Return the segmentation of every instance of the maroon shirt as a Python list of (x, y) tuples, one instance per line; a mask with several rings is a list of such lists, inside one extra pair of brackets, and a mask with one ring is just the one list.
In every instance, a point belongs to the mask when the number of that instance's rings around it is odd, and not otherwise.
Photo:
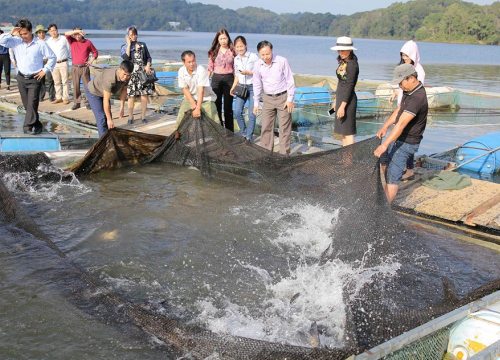
[(80, 42), (75, 39), (71, 36), (66, 36), (66, 40), (67, 39), (70, 46), (72, 57), (72, 63), (75, 65), (84, 65), (87, 61), (90, 53), (92, 53), (95, 60), (98, 56), (98, 51), (90, 40), (84, 39)]

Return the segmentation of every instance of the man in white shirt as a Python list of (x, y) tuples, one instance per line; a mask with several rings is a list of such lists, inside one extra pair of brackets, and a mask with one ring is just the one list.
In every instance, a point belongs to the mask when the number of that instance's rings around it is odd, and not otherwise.
[(60, 103), (69, 104), (69, 99), (68, 78), (69, 70), (68, 61), (70, 57), (70, 49), (69, 44), (65, 36), (60, 36), (58, 32), (57, 24), (50, 24), (48, 27), (48, 31), (51, 37), (46, 42), (55, 54), (57, 58), (57, 63), (52, 73), (56, 95), (56, 99), (51, 102), (55, 104)]
[[(190, 50), (186, 50), (180, 55), (184, 65), (178, 70), (178, 84), (183, 92), (184, 98), (180, 106), (177, 118), (177, 125), (179, 125), (187, 111), (192, 110), (192, 116), (195, 118), (200, 118), (202, 109), (207, 117), (219, 124), (219, 119), (215, 104), (216, 96), (211, 87), (207, 70), (202, 66), (196, 64), (196, 56), (194, 52)], [(180, 133), (176, 130), (175, 135), (178, 140)]]

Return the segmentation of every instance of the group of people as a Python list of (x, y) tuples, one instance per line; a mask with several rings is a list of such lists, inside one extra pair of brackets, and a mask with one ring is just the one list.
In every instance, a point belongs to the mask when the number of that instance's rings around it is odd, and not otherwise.
[[(20, 19), (8, 34), (0, 30), (0, 73), (4, 70), (8, 90), (10, 90), (10, 70), (12, 65), (17, 68), (17, 84), (26, 113), (23, 128), (24, 133), (39, 135), (43, 130), (43, 126), (39, 119), (38, 109), (39, 103), (48, 97), (52, 104), (69, 104), (69, 59), (72, 63), (71, 73), (73, 89), (73, 110), (80, 108), (83, 100), (82, 91), (80, 85), (82, 81), (86, 97), (86, 107), (93, 110), (99, 135), (103, 136), (107, 129), (114, 126), (110, 110), (103, 99), (109, 100), (112, 94), (106, 94), (107, 90), (120, 90), (121, 107), (120, 115), (124, 117), (124, 103), (128, 96), (129, 124), (133, 121), (134, 101), (136, 97), (141, 97), (142, 113), (142, 123), (146, 122), (145, 115), (148, 97), (153, 91), (153, 84), (145, 84), (138, 73), (151, 71), (151, 57), (145, 44), (137, 41), (137, 29), (132, 27), (128, 29), (125, 43), (122, 47), (121, 54), (127, 63), (121, 66), (120, 71), (114, 70), (114, 78), (109, 81), (110, 77), (107, 71), (96, 68), (96, 75), (91, 81), (90, 68), (98, 56), (98, 51), (92, 42), (86, 38), (83, 29), (76, 27), (60, 36), (57, 24), (51, 24), (46, 28), (42, 25), (38, 25), (33, 29), (31, 22), (27, 19)], [(130, 75), (130, 79), (119, 80), (124, 77), (117, 74), (123, 71)], [(127, 85), (125, 95), (121, 94), (122, 85)]]
[[(68, 60), (72, 58), (72, 72), (74, 95), (74, 104), (72, 109), (79, 108), (82, 100), (79, 81), (83, 80), (84, 84), (90, 82), (90, 71), (88, 67), (98, 56), (97, 50), (89, 40), (85, 39), (83, 31), (79, 28), (66, 32), (63, 36), (59, 35), (57, 24), (50, 24), (47, 29), (42, 25), (37, 25), (34, 32), (30, 21), (26, 19), (20, 19), (9, 34), (0, 34), (0, 52), (4, 53), (2, 58), (5, 68), (8, 90), (10, 90), (10, 70), (11, 64), (17, 67), (17, 84), (26, 113), (23, 128), (23, 132), (37, 135), (43, 131), (43, 126), (39, 119), (38, 108), (40, 101), (44, 101), (47, 93), (50, 101), (54, 104), (62, 103), (69, 104), (69, 89), (68, 85), (69, 71)], [(46, 39), (46, 32), (50, 33), (50, 38)], [(89, 54), (93, 54), (93, 58), (89, 60)]]
[[(49, 98), (55, 103), (68, 103), (68, 57), (74, 59), (72, 72), (75, 102), (73, 110), (81, 106), (80, 82), (82, 78), (89, 105), (95, 116), (99, 135), (103, 136), (107, 130), (114, 127), (110, 99), (114, 93), (120, 96), (120, 117), (124, 117), (124, 104), (128, 97), (129, 125), (134, 121), (133, 109), (136, 98), (140, 98), (142, 123), (148, 122), (145, 117), (148, 98), (154, 91), (154, 84), (144, 80), (144, 75), (152, 72), (152, 58), (145, 43), (139, 41), (136, 27), (128, 28), (121, 54), (123, 60), (118, 69), (100, 69), (91, 81), (89, 67), (98, 55), (96, 49), (79, 27), (60, 36), (56, 25), (52, 24), (46, 29), (37, 25), (34, 39), (31, 22), (22, 18), (9, 34), (0, 34), (0, 66), (8, 67), (5, 58), (13, 58), (18, 69), (17, 82), (26, 112), (24, 131), (38, 134), (43, 130), (38, 115), (38, 103), (44, 96), (40, 91), (48, 85)], [(248, 141), (252, 141), (257, 115), (261, 116), (261, 146), (273, 152), (275, 118), (279, 123), (279, 153), (289, 156), (295, 88), (293, 74), (287, 59), (273, 53), (273, 45), (265, 39), (257, 44), (257, 54), (249, 51), (245, 37), (240, 35), (233, 42), (227, 30), (222, 28), (216, 34), (208, 53), (208, 69), (197, 63), (195, 53), (189, 49), (180, 54), (183, 65), (178, 72), (178, 84), (184, 95), (177, 118), (178, 125), (188, 111), (195, 118), (201, 117), (202, 112), (213, 121), (218, 122), (229, 131), (234, 131), (234, 119), (236, 118), (240, 133)], [(400, 63), (394, 71), (394, 82), (399, 88), (390, 99), (397, 99), (397, 106), (376, 135), (384, 139), (373, 155), (381, 158), (382, 168), (386, 176), (386, 194), (390, 203), (395, 198), (401, 178), (413, 176), (413, 157), (419, 146), (426, 124), (428, 108), (426, 93), (423, 86), (425, 74), (421, 65), (418, 47), (414, 41), (407, 41), (400, 51)], [(357, 100), (355, 89), (359, 74), (359, 66), (351, 37), (341, 36), (331, 49), (338, 52), (336, 74), (338, 82), (332, 111), (335, 115), (334, 133), (341, 137), (343, 146), (353, 145), (356, 132), (356, 114)], [(246, 103), (248, 107), (248, 122), (244, 117), (243, 112)], [(10, 76), (6, 76), (7, 86), (10, 87)], [(181, 134), (176, 130), (175, 137), (180, 138)], [(51, 37), (45, 41), (47, 30)], [(392, 131), (386, 136), (389, 128), (394, 125)]]
[[(248, 142), (252, 140), (257, 115), (261, 115), (261, 146), (272, 151), (274, 146), (274, 123), (277, 116), (279, 120), (279, 153), (286, 155), (290, 153), (290, 145), (292, 122), (291, 114), (294, 107), (293, 100), (295, 89), (293, 74), (286, 58), (273, 54), (273, 45), (265, 40), (257, 44), (258, 55), (248, 50), (247, 42), (244, 36), (237, 36), (233, 42), (227, 30), (222, 28), (216, 34), (208, 54), (208, 70), (197, 64), (195, 52), (188, 50), (181, 54), (183, 65), (178, 72), (178, 86), (182, 89), (184, 97), (178, 113), (177, 121), (178, 125), (188, 111), (192, 111), (193, 117), (201, 117), (201, 109), (212, 121), (219, 121), (228, 131), (234, 131), (234, 118), (236, 118), (240, 133)], [(244, 109), (246, 103), (248, 107), (248, 122), (244, 117)], [(176, 130), (175, 136), (178, 138), (182, 135)], [(262, 99), (262, 110), (258, 106)]]
[[(184, 51), (181, 56), (184, 65), (179, 71), (178, 77), (179, 87), (183, 90), (184, 98), (179, 111), (177, 122), (181, 121), (187, 111), (192, 109), (192, 116), (200, 118), (202, 109), (211, 120), (218, 121), (228, 130), (234, 131), (234, 115), (241, 133), (249, 142), (252, 138), (256, 116), (261, 114), (261, 146), (272, 151), (274, 144), (274, 124), (277, 117), (279, 122), (279, 135), (280, 153), (287, 156), (290, 152), (291, 114), (294, 108), (293, 100), (295, 91), (293, 75), (287, 60), (281, 56), (273, 54), (273, 45), (265, 40), (257, 44), (257, 55), (248, 51), (246, 39), (242, 36), (235, 37), (234, 45), (226, 29), (221, 29), (216, 34), (208, 54), (209, 58), (208, 71), (196, 63), (196, 57), (193, 51)], [(393, 83), (399, 87), (390, 100), (397, 99), (397, 106), (377, 133), (378, 138), (384, 139), (380, 146), (374, 151), (374, 155), (381, 159), (381, 167), (386, 179), (385, 190), (388, 201), (392, 202), (396, 196), (401, 179), (413, 177), (414, 155), (418, 150), (426, 126), (428, 109), (427, 97), (424, 86), (425, 73), (420, 63), (420, 57), (417, 44), (413, 41), (407, 41), (400, 50), (400, 64), (394, 69)], [(334, 133), (341, 137), (343, 146), (353, 145), (356, 132), (356, 116), (357, 100), (355, 89), (359, 74), (359, 66), (351, 37), (343, 36), (338, 38), (335, 45), (330, 49), (338, 53), (336, 74), (338, 82), (332, 111), (335, 115)], [(243, 112), (244, 104), (248, 103), (248, 123), (244, 121)], [(244, 87), (243, 95), (235, 92), (236, 86)], [(387, 137), (386, 134), (391, 126), (395, 126)], [(182, 135), (176, 130), (175, 135), (178, 139)], [(222, 105), (224, 105), (224, 119), (222, 115)], [(258, 107), (262, 100), (262, 109)], [(233, 96), (237, 97), (233, 103)]]

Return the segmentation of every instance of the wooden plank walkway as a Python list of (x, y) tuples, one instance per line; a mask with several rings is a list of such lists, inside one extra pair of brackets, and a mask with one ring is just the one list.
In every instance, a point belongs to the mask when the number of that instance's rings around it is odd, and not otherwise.
[(402, 184), (395, 200), (394, 205), (403, 211), (427, 216), (433, 218), (437, 218), (469, 227), (481, 227), (493, 230), (496, 235), (500, 236), (500, 184), (481, 180), (471, 179), (472, 185), (460, 190), (436, 190), (422, 185), (422, 181), (432, 175), (433, 172), (420, 168), (416, 168), (416, 179)]
[[(142, 124), (140, 112), (140, 104), (137, 102), (134, 110), (134, 124), (130, 125), (127, 124), (128, 113), (127, 106), (125, 106), (125, 117), (119, 118), (119, 101), (113, 100), (112, 107), (113, 121), (115, 122), (115, 126), (124, 128), (153, 134), (170, 135), (176, 128), (175, 124), (176, 116), (163, 113), (153, 110), (152, 107), (157, 108), (167, 100), (169, 96), (158, 96), (150, 97), (151, 100), (146, 113), (147, 124)], [(88, 125), (95, 126), (95, 119), (91, 110), (85, 108), (84, 106), (76, 110), (71, 110), (72, 102), (66, 105), (61, 103), (57, 104), (53, 104), (47, 99), (39, 104), (39, 112), (50, 115), (58, 115), (69, 120)], [(0, 90), (0, 107), (15, 111), (18, 105), (23, 105), (15, 82), (14, 80), (8, 92), (4, 86)]]

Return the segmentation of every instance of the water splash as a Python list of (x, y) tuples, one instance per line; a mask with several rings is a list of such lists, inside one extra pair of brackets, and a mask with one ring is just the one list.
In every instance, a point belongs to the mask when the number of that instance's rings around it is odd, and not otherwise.
[(37, 172), (10, 172), (4, 173), (2, 179), (9, 190), (14, 193), (24, 193), (38, 200), (49, 200), (57, 202), (61, 202), (68, 198), (72, 198), (86, 194), (92, 190), (80, 182), (73, 172), (65, 171), (51, 164), (40, 164), (37, 168)]
[[(332, 241), (332, 233), (337, 223), (340, 209), (327, 209), (321, 206), (302, 202), (291, 204), (276, 203), (276, 199), (268, 199), (256, 205), (240, 206), (231, 210), (233, 217), (251, 217), (257, 207), (262, 209), (258, 218), (253, 218), (253, 225), (273, 228), (267, 240), (289, 259), (289, 267), (286, 274), (279, 274), (242, 261), (236, 261), (239, 266), (254, 274), (256, 278), (266, 290), (265, 299), (257, 312), (244, 305), (234, 303), (227, 298), (222, 300), (204, 299), (196, 303), (199, 313), (197, 320), (216, 333), (229, 334), (274, 342), (283, 342), (294, 345), (309, 346), (310, 342), (309, 331), (312, 323), (316, 322), (320, 331), (320, 341), (322, 346), (341, 347), (343, 343), (346, 318), (346, 301), (355, 298), (362, 288), (373, 281), (375, 277), (392, 277), (401, 266), (392, 256), (381, 260), (381, 265), (368, 268), (362, 260), (351, 264), (336, 260), (323, 263), (318, 262), (321, 254)], [(347, 287), (350, 292), (346, 295)]]

